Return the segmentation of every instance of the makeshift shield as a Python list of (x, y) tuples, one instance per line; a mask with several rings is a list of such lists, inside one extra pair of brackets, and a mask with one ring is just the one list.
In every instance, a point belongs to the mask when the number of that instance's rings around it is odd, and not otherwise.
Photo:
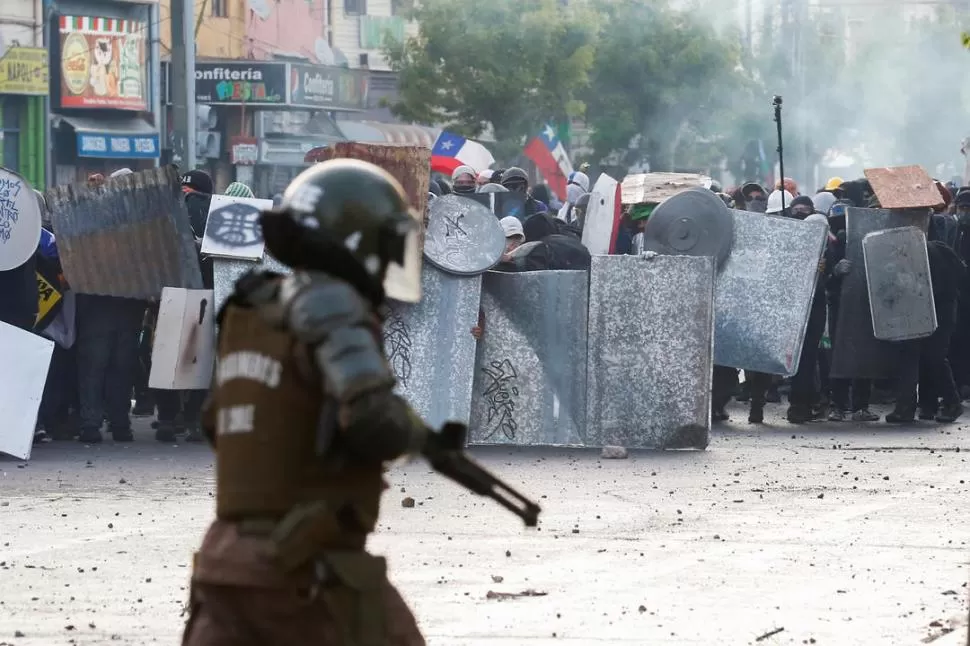
[(937, 319), (931, 280), (926, 238), (922, 231), (914, 227), (902, 227), (867, 234), (863, 239), (862, 247), (874, 335), (876, 339), (887, 341), (901, 341), (931, 336), (937, 327)]
[(236, 197), (212, 194), (201, 249), (202, 253), (209, 256), (252, 260), (259, 260), (263, 255), (264, 243), (259, 220), (261, 212), (272, 208), (272, 200)]
[(711, 257), (677, 256), (593, 256), (590, 274), (587, 443), (594, 446), (615, 445), (631, 448), (706, 448), (709, 434), (713, 359), (714, 289), (715, 274), (714, 261)]
[(606, 174), (601, 174), (594, 186), (590, 196), (582, 237), (582, 241), (592, 255), (606, 255), (615, 252), (615, 244), (621, 218), (621, 202), (618, 182)]
[(41, 230), (41, 214), (40, 205), (35, 194), (27, 180), (11, 170), (0, 167), (0, 271), (6, 271), (22, 266), (34, 253), (40, 240)]
[(714, 256), (718, 267), (722, 266), (731, 250), (733, 225), (733, 219), (724, 202), (708, 189), (693, 187), (685, 190), (669, 198), (657, 207), (648, 219), (643, 232), (643, 243), (646, 250), (666, 255)]
[[(0, 322), (0, 356), (4, 357), (0, 365), (0, 419), (4, 420), (0, 427), (0, 452), (25, 460), (29, 459), (33, 442), (39, 408), (43, 394), (54, 345), (53, 341)], [(32, 200), (34, 195), (28, 191)]]
[(714, 361), (717, 365), (771, 374), (790, 376), (796, 374), (819, 275), (819, 264), (826, 244), (827, 230), (824, 224), (741, 211), (730, 211), (734, 223), (731, 253), (718, 275), (715, 291), (715, 328)]
[(476, 444), (560, 445), (586, 445), (586, 401), (587, 275), (585, 271), (549, 271), (518, 273), (489, 272), (484, 275), (482, 292), (483, 332), (476, 360), (469, 442)]
[(212, 290), (190, 290), (175, 288), (165, 288), (162, 293), (154, 337), (149, 387), (164, 390), (203, 390), (208, 388), (212, 378), (215, 355), (215, 323), (216, 313)]
[(836, 378), (859, 379), (886, 379), (895, 378), (897, 374), (898, 348), (891, 343), (877, 339), (873, 332), (872, 311), (869, 304), (869, 294), (862, 240), (870, 233), (901, 227), (914, 226), (924, 231), (928, 225), (929, 213), (927, 209), (908, 211), (898, 210), (868, 209), (849, 207), (846, 213), (846, 257), (852, 264), (852, 269), (842, 282), (835, 328), (832, 332), (834, 346), (830, 376)]
[(173, 166), (165, 166), (108, 180), (103, 187), (91, 187), (81, 184), (54, 187), (46, 193), (59, 254), (66, 279), (76, 293), (106, 295), (157, 301), (164, 287), (201, 289), (202, 281), (195, 241), (182, 195), (180, 177)]
[(471, 332), (478, 322), (482, 278), (478, 276), (456, 276), (442, 271), (431, 265), (424, 265), (422, 280), (423, 299), (417, 304), (392, 302), (391, 313), (384, 325), (384, 346), (388, 361), (397, 379), (397, 390), (431, 428), (437, 429), (446, 421), (469, 422), (472, 397), (476, 344)]
[(405, 302), (416, 302), (420, 300), (421, 266), (421, 251), (423, 247), (423, 222), (428, 201), (430, 178), (430, 150), (422, 147), (372, 144), (357, 142), (339, 142), (332, 146), (315, 149), (305, 157), (307, 162), (317, 162), (338, 158), (358, 159), (380, 166), (399, 181), (407, 194), (411, 208), (411, 214), (417, 224), (414, 235), (410, 236), (406, 244), (404, 265), (391, 264), (388, 268), (384, 286), (388, 297)]
[(902, 167), (865, 169), (864, 174), (883, 209), (936, 208), (944, 206), (944, 201), (935, 183), (922, 167), (915, 165)]
[(623, 205), (632, 205), (644, 203), (660, 204), (669, 198), (691, 187), (699, 187), (707, 189), (711, 186), (711, 178), (702, 175), (690, 173), (674, 173), (654, 172), (656, 173), (635, 174), (626, 176), (621, 185), (621, 199)]
[(459, 275), (477, 275), (489, 269), (499, 261), (505, 250), (506, 241), (504, 232), (497, 218), (479, 202), (454, 195), (446, 195), (433, 201), (430, 206), (425, 240), (424, 253), (428, 261), (440, 269)]
[(291, 269), (270, 256), (267, 252), (259, 262), (218, 258), (214, 258), (212, 262), (213, 268), (213, 286), (214, 310), (217, 316), (227, 300), (234, 290), (237, 281), (250, 270), (267, 270), (286, 275), (291, 273)]

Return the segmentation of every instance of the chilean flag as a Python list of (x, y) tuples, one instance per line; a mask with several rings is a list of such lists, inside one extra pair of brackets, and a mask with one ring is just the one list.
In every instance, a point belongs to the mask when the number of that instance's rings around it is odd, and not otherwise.
[(566, 199), (567, 178), (573, 169), (566, 150), (558, 139), (555, 129), (547, 123), (540, 134), (529, 141), (524, 150), (525, 154), (537, 167), (553, 192), (562, 200)]
[(432, 149), (431, 166), (432, 171), (439, 172), (450, 176), (455, 169), (463, 165), (471, 166), (477, 172), (489, 168), (495, 161), (491, 153), (481, 144), (452, 133), (441, 131)]

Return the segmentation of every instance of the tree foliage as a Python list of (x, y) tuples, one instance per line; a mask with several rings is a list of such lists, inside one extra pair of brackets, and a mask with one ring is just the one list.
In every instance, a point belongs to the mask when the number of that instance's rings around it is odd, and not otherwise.
[(586, 84), (594, 53), (595, 20), (580, 7), (565, 11), (556, 0), (491, 0), (487, 2), (456, 2), (452, 0), (421, 0), (410, 15), (418, 23), (418, 34), (402, 43), (387, 42), (384, 47), (391, 69), (399, 74), (400, 98), (391, 108), (398, 117), (417, 122), (446, 124), (447, 128), (467, 136), (478, 136), (490, 128), (498, 141), (521, 144), (521, 138), (532, 133), (546, 120), (562, 120), (582, 113), (582, 106), (575, 97)]

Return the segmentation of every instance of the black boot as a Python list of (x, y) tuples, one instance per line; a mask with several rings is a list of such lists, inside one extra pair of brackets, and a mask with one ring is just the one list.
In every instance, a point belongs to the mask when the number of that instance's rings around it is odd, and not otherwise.
[(78, 437), (78, 441), (87, 444), (95, 444), (103, 442), (103, 437), (99, 429), (91, 427), (82, 427), (82, 428)]
[(109, 426), (109, 430), (115, 442), (132, 442), (134, 438), (131, 427), (129, 426)]
[(899, 409), (897, 408), (885, 416), (885, 421), (889, 424), (900, 424), (913, 423), (915, 420), (915, 411), (907, 409)]
[(939, 415), (935, 416), (935, 420), (940, 423), (953, 423), (964, 413), (964, 406), (958, 402), (953, 404), (944, 405)]
[(177, 442), (176, 427), (172, 422), (157, 422), (155, 437), (157, 441), (165, 443), (173, 443)]
[(749, 411), (748, 421), (752, 424), (763, 424), (764, 420), (764, 404), (752, 402)]
[(788, 422), (794, 424), (804, 424), (814, 420), (814, 414), (809, 410), (800, 406), (789, 406), (786, 417)]

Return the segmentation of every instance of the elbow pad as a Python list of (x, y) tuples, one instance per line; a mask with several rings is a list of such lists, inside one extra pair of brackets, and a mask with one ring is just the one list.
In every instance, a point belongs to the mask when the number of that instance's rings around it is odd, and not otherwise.
[(372, 332), (361, 326), (339, 328), (330, 333), (326, 340), (315, 348), (314, 355), (318, 366), (326, 377), (328, 393), (332, 394), (338, 401), (344, 403), (352, 401), (369, 392), (385, 389), (389, 391), (394, 385), (395, 379), (378, 347)]
[(415, 454), (424, 449), (428, 435), (428, 429), (420, 418), (403, 399), (388, 390), (375, 391), (356, 399), (342, 408), (340, 418), (344, 441), (349, 450), (362, 459), (382, 461), (393, 461), (404, 455)]

